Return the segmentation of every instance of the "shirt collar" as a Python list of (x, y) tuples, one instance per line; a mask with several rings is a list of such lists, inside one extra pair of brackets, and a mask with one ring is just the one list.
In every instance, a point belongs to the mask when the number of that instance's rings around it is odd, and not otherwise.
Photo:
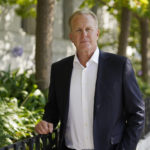
[(89, 61), (86, 63), (91, 62), (92, 62), (92, 61), (96, 63), (97, 65), (99, 61), (99, 48), (97, 47), (94, 53), (91, 57)]
[[(94, 63), (98, 64), (99, 58), (99, 48), (97, 47), (95, 51), (87, 63), (87, 65), (93, 62), (96, 62)], [(77, 56), (77, 54), (75, 54), (74, 61), (73, 63), (75, 63), (73, 64), (77, 63), (81, 65), (79, 60)]]

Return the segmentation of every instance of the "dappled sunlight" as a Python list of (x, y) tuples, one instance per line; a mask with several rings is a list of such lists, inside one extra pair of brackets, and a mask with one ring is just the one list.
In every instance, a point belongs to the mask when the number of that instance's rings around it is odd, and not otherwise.
[(60, 39), (58, 38), (57, 40), (56, 37), (53, 41), (52, 46), (53, 55), (53, 59), (52, 61), (54, 62), (59, 60), (67, 56), (69, 56), (73, 54), (74, 54), (75, 48), (71, 42), (72, 41)]
[[(69, 87), (71, 84), (71, 91), (76, 90), (76, 85), (82, 86), (81, 93), (76, 92), (81, 99), (81, 101), (85, 101), (88, 107), (93, 109), (88, 109), (87, 114), (94, 114), (94, 122), (85, 114), (80, 119), (85, 120), (84, 129), (85, 132), (92, 131), (83, 138), (85, 142), (78, 146), (84, 146), (79, 149), (92, 148), (98, 150), (101, 148), (105, 150), (122, 147), (129, 147), (126, 149), (131, 149), (136, 146), (142, 128), (144, 126), (142, 137), (139, 142), (136, 150), (150, 150), (150, 128), (149, 105), (150, 87), (148, 81), (144, 80), (144, 72), (148, 80), (148, 75), (144, 70), (150, 62), (150, 52), (148, 53), (150, 41), (148, 41), (148, 35), (143, 38), (146, 33), (146, 25), (149, 27), (147, 16), (150, 16), (149, 11), (148, 0), (131, 0), (122, 2), (113, 0), (106, 1), (90, 0), (57, 0), (55, 5), (55, 0), (38, 1), (34, 0), (23, 0), (19, 1), (5, 0), (1, 0), (0, 3), (0, 128), (0, 148), (18, 141), (22, 138), (26, 139), (37, 134), (43, 134), (43, 132), (37, 132), (35, 127), (41, 119), (53, 123), (57, 126), (60, 134), (59, 138), (53, 136), (53, 139), (63, 141), (66, 137), (62, 138), (61, 133), (68, 134), (67, 129), (63, 131), (64, 127), (70, 128), (65, 115), (71, 111), (71, 103), (63, 108), (64, 104), (71, 102), (72, 92), (69, 93)], [(91, 22), (95, 23), (91, 19), (84, 21), (84, 19), (75, 22), (71, 20), (68, 25), (68, 19), (74, 11), (81, 8), (91, 10), (96, 14), (94, 18), (97, 16), (96, 22), (99, 25), (100, 33), (95, 34), (95, 26)], [(76, 53), (76, 48), (71, 41), (77, 41), (83, 46), (90, 42), (94, 41), (91, 48), (78, 48), (78, 58), (83, 69), (79, 74), (80, 68), (76, 68), (76, 61), (73, 61), (73, 57), (63, 59)], [(100, 53), (96, 50), (93, 56), (81, 52), (88, 50), (94, 50), (98, 46)], [(75, 78), (81, 76), (81, 81), (75, 82), (73, 74), (71, 77), (71, 70), (72, 74), (77, 71)], [(144, 108), (141, 93), (145, 102), (145, 126), (140, 125), (144, 124)], [(81, 26), (77, 27), (75, 33), (73, 27), (79, 22)], [(47, 134), (51, 128), (46, 123)], [(86, 142), (86, 137), (94, 137)], [(28, 15), (30, 8), (35, 10)], [(86, 100), (93, 101), (91, 105)], [(90, 17), (84, 14), (85, 19)], [(90, 99), (87, 98), (90, 94), (92, 95)], [(78, 149), (75, 146), (69, 148)], [(128, 139), (124, 136), (130, 135)], [(78, 17), (83, 17), (80, 13)], [(86, 34), (82, 34), (84, 29)], [(32, 145), (33, 149), (35, 149), (35, 145)], [(71, 25), (71, 33), (69, 36), (70, 30)], [(115, 53), (109, 54), (104, 52)], [(14, 147), (19, 148), (16, 144)], [(113, 54), (123, 55), (117, 56)], [(81, 120), (76, 120), (77, 123)], [(122, 144), (122, 139), (125, 139)], [(149, 65), (148, 70), (150, 74)], [(133, 69), (135, 73), (134, 77)], [(131, 67), (132, 62), (133, 68)], [(95, 88), (92, 92), (93, 87)], [(43, 114), (45, 115), (42, 119)], [(123, 144), (130, 143), (127, 145)]]
[[(15, 14), (14, 9), (16, 7), (8, 7), (6, 12), (2, 13), (0, 17), (1, 17), (0, 24), (0, 55), (1, 61), (0, 66), (0, 70), (8, 70), (9, 66), (11, 69), (15, 69), (19, 68), (23, 71), (25, 69), (30, 68), (34, 68), (34, 57), (35, 51), (34, 53), (35, 47), (35, 40), (34, 36), (28, 35), (22, 30), (21, 25), (21, 18)], [(22, 47), (23, 51), (21, 55), (19, 55), (15, 56), (12, 52), (15, 47)]]
[[(7, 13), (2, 16), (1, 15), (0, 28), (0, 55), (1, 61), (0, 66), (0, 70), (8, 70), (8, 68), (13, 69), (11, 70), (19, 68), (22, 73), (24, 69), (30, 68), (34, 69), (34, 65), (35, 65), (34, 61), (35, 49), (35, 37), (31, 35), (26, 34), (21, 27), (21, 18), (15, 14), (14, 9), (15, 8), (9, 8), (8, 13)], [(22, 52), (20, 51), (13, 52), (16, 47), (20, 47), (21, 50), (22, 48)]]

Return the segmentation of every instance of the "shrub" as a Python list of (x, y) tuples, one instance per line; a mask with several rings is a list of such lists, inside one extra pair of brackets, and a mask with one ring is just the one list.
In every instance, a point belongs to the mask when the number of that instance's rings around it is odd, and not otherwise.
[(36, 123), (40, 120), (43, 113), (43, 109), (45, 105), (46, 101), (46, 97), (38, 88), (35, 81), (34, 74), (30, 73), (30, 70), (26, 70), (23, 74), (19, 74), (19, 70), (17, 70), (12, 72), (8, 71), (9, 72), (0, 71), (0, 147), (10, 144), (11, 144), (23, 138), (30, 137), (34, 135), (34, 127)]
[(34, 126), (40, 118), (43, 112), (43, 109), (39, 109), (34, 111), (30, 111), (23, 107), (24, 106), (18, 107), (17, 99), (15, 98), (10, 98), (12, 99), (7, 99), (4, 101), (0, 101), (0, 121), (1, 129), (2, 133), (0, 133), (0, 138), (1, 136), (2, 142), (0, 139), (0, 146), (4, 146), (6, 144), (10, 144), (17, 141), (18, 140), (27, 137), (31, 137), (34, 133), (33, 134), (34, 128)]
[(19, 101), (17, 101), (19, 106), (24, 106), (28, 109), (31, 110), (35, 110), (39, 108), (43, 108), (45, 106), (46, 100), (45, 96), (38, 88), (35, 81), (34, 74), (31, 74), (29, 69), (24, 72), (25, 73), (19, 74), (19, 70), (16, 70), (12, 72), (8, 71), (9, 72), (0, 71), (0, 100), (2, 100), (6, 98), (6, 97), (10, 98), (14, 98), (14, 97)]

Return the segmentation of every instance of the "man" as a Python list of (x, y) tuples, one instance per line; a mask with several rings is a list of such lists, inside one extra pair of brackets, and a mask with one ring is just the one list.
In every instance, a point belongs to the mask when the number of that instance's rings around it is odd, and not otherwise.
[(103, 52), (98, 49), (97, 42), (99, 34), (97, 17), (90, 11), (81, 10), (74, 13), (70, 18), (69, 22), (71, 30), (70, 37), (76, 48), (76, 52), (75, 56), (71, 56), (53, 64), (51, 70), (51, 79), (49, 91), (49, 101), (45, 108), (45, 112), (42, 121), (37, 124), (35, 128), (36, 131), (41, 134), (46, 134), (53, 131), (53, 128), (57, 125), (59, 121), (61, 122), (59, 140), (59, 150), (67, 150), (71, 149), (82, 150), (135, 150), (136, 146), (141, 134), (144, 124), (144, 104), (134, 74), (131, 64), (127, 58)]

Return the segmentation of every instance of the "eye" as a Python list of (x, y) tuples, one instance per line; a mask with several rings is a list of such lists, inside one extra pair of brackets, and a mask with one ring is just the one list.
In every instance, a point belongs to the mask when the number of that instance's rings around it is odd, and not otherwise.
[(86, 31), (91, 31), (91, 28), (87, 28)]
[(81, 32), (81, 29), (77, 29), (76, 32)]

